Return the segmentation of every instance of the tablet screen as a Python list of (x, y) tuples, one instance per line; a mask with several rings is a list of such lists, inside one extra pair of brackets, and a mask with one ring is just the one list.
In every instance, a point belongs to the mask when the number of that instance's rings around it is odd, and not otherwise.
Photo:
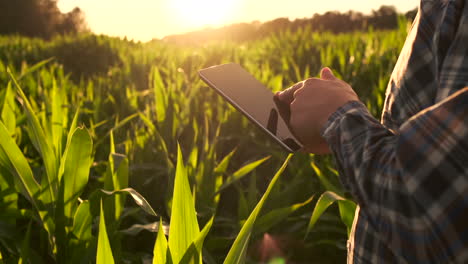
[(225, 64), (204, 69), (199, 71), (200, 76), (209, 86), (213, 88), (236, 108), (271, 136), (284, 147), (291, 152), (299, 150), (301, 147), (290, 131), (286, 124), (279, 114), (277, 107), (273, 99), (273, 93), (238, 64)]

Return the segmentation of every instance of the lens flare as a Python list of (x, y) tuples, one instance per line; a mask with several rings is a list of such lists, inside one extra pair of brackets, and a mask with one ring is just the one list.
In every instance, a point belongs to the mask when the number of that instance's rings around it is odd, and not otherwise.
[(178, 22), (179, 21), (183, 26), (197, 27), (213, 25), (213, 26), (225, 23), (233, 13), (233, 10), (236, 5), (236, 0), (200, 0), (196, 1), (192, 0), (173, 0), (169, 2)]

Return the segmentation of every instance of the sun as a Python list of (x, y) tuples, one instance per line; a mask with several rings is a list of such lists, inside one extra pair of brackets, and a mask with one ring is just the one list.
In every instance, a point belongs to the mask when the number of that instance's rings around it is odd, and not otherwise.
[(197, 27), (213, 25), (213, 26), (222, 24), (227, 22), (227, 21), (232, 14), (237, 0), (169, 0), (176, 19), (180, 24), (182, 26)]

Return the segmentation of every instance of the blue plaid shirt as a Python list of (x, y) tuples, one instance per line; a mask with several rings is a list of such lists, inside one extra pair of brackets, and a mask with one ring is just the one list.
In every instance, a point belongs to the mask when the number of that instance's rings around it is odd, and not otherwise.
[(377, 121), (361, 102), (350, 102), (343, 106), (330, 117), (322, 133), (333, 151), (343, 184), (359, 203), (352, 232), (348, 244), (348, 263), (468, 263), (468, 87), (468, 57), (468, 0), (421, 0), (419, 11), (393, 73), (388, 88), (381, 122)]

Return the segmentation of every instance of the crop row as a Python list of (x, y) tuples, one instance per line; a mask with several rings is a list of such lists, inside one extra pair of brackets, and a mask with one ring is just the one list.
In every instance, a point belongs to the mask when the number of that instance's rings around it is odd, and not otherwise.
[(395, 31), (340, 34), (315, 33), (306, 27), (294, 33), (284, 32), (251, 42), (220, 42), (197, 46), (180, 46), (160, 41), (137, 43), (103, 36), (87, 35), (60, 37), (49, 42), (19, 37), (0, 37), (0, 255), (5, 263), (29, 262), (34, 263), (152, 263), (170, 262), (243, 263), (266, 262), (276, 256), (282, 257), (278, 261), (332, 263), (344, 261), (346, 240), (356, 206), (340, 185), (331, 157), (299, 154), (290, 157), (202, 83), (197, 76), (197, 69), (228, 62), (239, 63), (270, 88), (277, 91), (318, 73), (321, 67), (329, 66), (343, 79), (349, 82), (376, 117), (380, 114), (386, 84), (406, 34), (406, 21), (401, 21), (400, 29)]

